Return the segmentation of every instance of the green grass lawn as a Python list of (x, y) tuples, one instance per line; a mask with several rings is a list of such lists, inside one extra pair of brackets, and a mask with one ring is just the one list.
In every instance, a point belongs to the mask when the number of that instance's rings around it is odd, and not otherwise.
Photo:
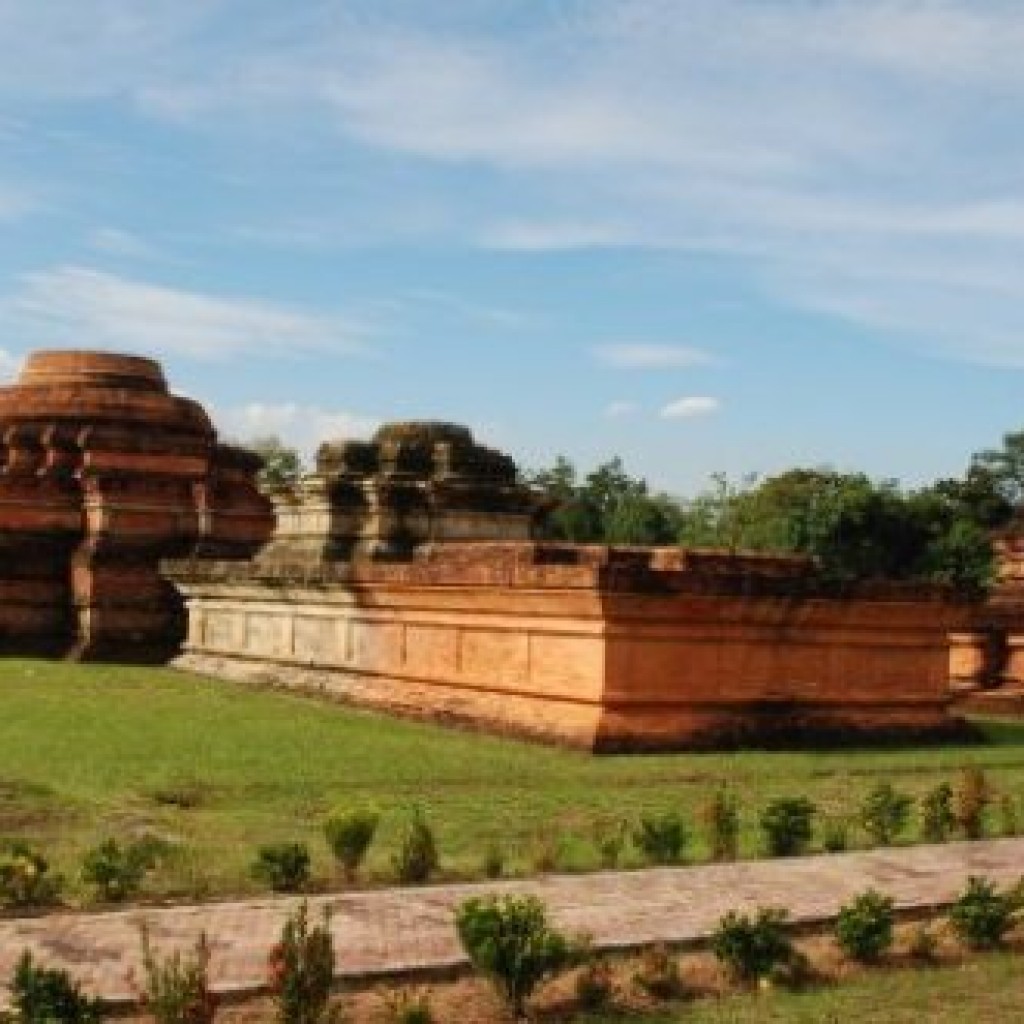
[[(181, 853), (148, 884), (149, 895), (252, 892), (247, 866), (260, 842), (296, 839), (310, 842), (316, 875), (324, 882), (332, 872), (319, 829), (324, 815), (335, 803), (374, 802), (385, 815), (369, 864), (371, 876), (386, 876), (397, 832), (412, 806), (421, 804), (436, 829), (444, 868), (448, 874), (476, 874), (489, 843), (501, 844), (514, 871), (527, 871), (538, 835), (565, 837), (564, 867), (596, 867), (589, 832), (598, 816), (636, 818), (641, 812), (678, 808), (695, 820), (698, 808), (719, 783), (728, 782), (740, 798), (745, 854), (758, 852), (757, 813), (772, 796), (807, 794), (828, 814), (852, 814), (860, 797), (881, 777), (919, 794), (969, 762), (985, 767), (995, 785), (1018, 800), (1024, 793), (1024, 724), (984, 724), (985, 743), (980, 745), (817, 752), (739, 752), (596, 758), (589, 755), (403, 721), (280, 692), (258, 691), (157, 669), (0, 659), (0, 837), (20, 836), (38, 843), (67, 877), (74, 896), (81, 852), (103, 838), (152, 830), (181, 842)], [(704, 856), (699, 836), (692, 855)]]
[(1019, 954), (984, 955), (954, 968), (879, 971), (837, 986), (795, 993), (777, 991), (699, 1001), (662, 1014), (644, 1015), (580, 1015), (579, 1024), (736, 1024), (864, 1024), (1005, 1024), (1024, 1020), (1024, 974)]

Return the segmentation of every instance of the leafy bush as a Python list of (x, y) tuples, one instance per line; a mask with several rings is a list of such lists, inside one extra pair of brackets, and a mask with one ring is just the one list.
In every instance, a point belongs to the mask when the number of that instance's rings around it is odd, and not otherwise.
[(822, 831), (822, 845), (825, 852), (834, 853), (846, 851), (849, 847), (849, 825), (845, 818), (832, 817), (825, 820)]
[(880, 782), (870, 791), (861, 808), (860, 815), (861, 824), (868, 835), (876, 844), (883, 846), (890, 846), (906, 828), (910, 820), (913, 798), (908, 794), (897, 791), (890, 782)]
[(330, 1011), (329, 1004), (334, 974), (334, 949), (328, 913), (325, 909), (321, 924), (310, 928), (307, 903), (303, 901), (285, 923), (279, 941), (272, 947), (268, 959), (268, 986), (275, 1003), (278, 1024), (316, 1024), (337, 1019), (337, 1014)]
[(210, 988), (208, 975), (210, 952), (205, 932), (200, 935), (192, 952), (184, 957), (178, 950), (163, 959), (153, 950), (147, 926), (143, 925), (141, 935), (144, 982), (137, 991), (138, 1001), (157, 1024), (213, 1024), (217, 1008), (217, 1000)]
[(993, 797), (991, 788), (983, 770), (976, 766), (967, 766), (961, 770), (954, 796), (954, 817), (965, 838), (970, 839), (979, 839), (985, 835), (986, 813)]
[(953, 808), (953, 791), (949, 783), (942, 783), (927, 793), (922, 800), (922, 838), (928, 843), (942, 843), (947, 841), (956, 823), (956, 818)]
[(836, 938), (843, 952), (854, 959), (866, 962), (874, 961), (891, 946), (893, 941), (894, 919), (893, 900), (873, 890), (868, 890), (840, 909), (835, 928)]
[(11, 985), (11, 1001), (17, 1012), (19, 1024), (96, 1024), (104, 1019), (102, 1001), (88, 997), (66, 971), (36, 966), (29, 951), (25, 951), (18, 960)]
[(544, 904), (538, 898), (530, 896), (492, 896), (467, 900), (456, 911), (456, 926), (460, 940), (473, 966), (490, 978), (517, 1018), (523, 1015), (526, 1001), (540, 982), (569, 965), (574, 960), (574, 950), (568, 939), (549, 925)]
[(1020, 830), (1016, 803), (1010, 794), (1002, 794), (999, 803), (1000, 827), (1001, 835), (1008, 837), (1018, 836)]
[(649, 864), (680, 864), (690, 837), (685, 821), (677, 812), (664, 812), (666, 813), (642, 816), (639, 823), (633, 830), (633, 842)]
[(738, 857), (740, 826), (738, 798), (724, 786), (720, 786), (713, 797), (702, 807), (700, 816), (707, 830), (711, 857), (716, 861), (733, 861)]
[(115, 838), (108, 839), (86, 853), (83, 859), (82, 878), (103, 901), (118, 902), (131, 898), (139, 889), (147, 873), (155, 868), (165, 844), (151, 836), (121, 846)]
[(433, 832), (419, 808), (414, 811), (401, 839), (399, 848), (391, 860), (395, 874), (402, 884), (421, 884), (427, 882), (438, 865), (438, 854)]
[(984, 949), (998, 946), (1012, 925), (1015, 901), (1011, 895), (998, 893), (993, 883), (981, 877), (971, 876), (968, 882), (968, 887), (950, 909), (949, 916), (952, 927), (960, 939), (973, 949)]
[(760, 826), (764, 834), (767, 852), (772, 856), (790, 856), (800, 854), (806, 850), (812, 838), (812, 821), (817, 809), (815, 803), (804, 797), (774, 799), (768, 804), (760, 816)]
[(788, 914), (783, 909), (761, 908), (754, 918), (732, 911), (721, 919), (712, 937), (711, 945), (714, 955), (736, 976), (746, 981), (769, 977), (774, 969), (792, 962), (795, 951), (786, 929)]
[(256, 859), (250, 870), (253, 877), (269, 886), (274, 892), (298, 892), (305, 888), (308, 883), (310, 875), (310, 856), (308, 848), (305, 843), (295, 842), (280, 842), (262, 845), (258, 850)]
[(574, 985), (577, 1005), (585, 1011), (600, 1011), (610, 1004), (614, 990), (614, 983), (612, 967), (608, 957), (599, 955), (590, 957), (577, 976)]
[(503, 875), (505, 866), (505, 857), (504, 852), (500, 846), (496, 842), (492, 842), (487, 847), (485, 851), (482, 867), (484, 876), (489, 879), (493, 880), (499, 878)]
[(61, 887), (61, 878), (50, 874), (48, 862), (40, 853), (25, 843), (13, 841), (0, 846), (0, 906), (11, 907), (43, 906), (55, 902)]
[(665, 943), (656, 943), (642, 950), (639, 963), (633, 977), (634, 986), (653, 998), (660, 999), (671, 999), (683, 994), (683, 985), (677, 957)]
[(434, 1024), (435, 1018), (431, 1009), (428, 990), (422, 989), (400, 988), (384, 995), (384, 1012), (388, 1024)]
[(628, 823), (622, 819), (609, 820), (605, 818), (595, 820), (592, 827), (593, 840), (602, 867), (608, 869), (616, 868), (620, 862), (628, 831)]
[(353, 882), (358, 870), (364, 859), (378, 829), (380, 814), (374, 810), (365, 808), (335, 810), (327, 819), (324, 825), (324, 833), (326, 841), (335, 859), (341, 865), (347, 882)]

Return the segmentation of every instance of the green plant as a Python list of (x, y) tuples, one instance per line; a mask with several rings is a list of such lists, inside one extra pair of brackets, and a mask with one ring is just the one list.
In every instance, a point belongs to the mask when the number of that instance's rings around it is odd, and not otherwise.
[(784, 909), (760, 908), (755, 917), (731, 911), (721, 919), (712, 937), (711, 946), (713, 953), (735, 976), (748, 981), (768, 977), (774, 968), (788, 964), (794, 957), (794, 949), (786, 928), (788, 914)]
[(108, 839), (87, 852), (83, 858), (82, 879), (91, 886), (102, 900), (109, 902), (120, 902), (133, 896), (138, 890), (147, 873), (156, 867), (159, 855), (166, 845), (151, 837), (147, 837), (122, 846), (115, 838)]
[(563, 858), (563, 840), (561, 835), (550, 831), (544, 831), (534, 836), (531, 841), (529, 853), (530, 864), (534, 873), (545, 874), (557, 870)]
[(11, 1001), (17, 1013), (20, 1024), (94, 1024), (104, 1019), (103, 1003), (87, 996), (65, 970), (40, 967), (35, 964), (30, 952), (24, 950), (17, 963), (11, 985)]
[(998, 893), (992, 881), (973, 875), (969, 879), (967, 888), (949, 910), (949, 920), (958, 937), (973, 949), (983, 949), (998, 946), (1013, 923), (1015, 900), (1012, 895)]
[(1012, 837), (1019, 834), (1019, 825), (1016, 802), (1010, 794), (1003, 794), (999, 802), (1000, 830), (1002, 835), (1006, 837)]
[(925, 964), (935, 964), (938, 954), (938, 938), (933, 928), (926, 924), (919, 924), (910, 936), (907, 948), (908, 956), (915, 961)]
[(628, 823), (622, 819), (597, 818), (592, 824), (592, 836), (599, 860), (602, 868), (611, 869), (618, 867), (626, 842), (628, 831)]
[(503, 875), (505, 866), (505, 855), (500, 845), (492, 841), (485, 850), (482, 867), (484, 876), (491, 880), (499, 878)]
[(702, 806), (700, 816), (707, 830), (711, 858), (716, 861), (732, 861), (737, 858), (739, 850), (740, 823), (738, 798), (725, 786), (720, 786), (710, 800)]
[(391, 860), (395, 874), (399, 881), (404, 884), (421, 884), (427, 882), (433, 872), (437, 869), (439, 858), (434, 833), (420, 809), (416, 807), (404, 831), (398, 849)]
[(334, 974), (334, 949), (328, 910), (324, 910), (321, 923), (310, 928), (307, 904), (304, 900), (285, 922), (279, 941), (273, 946), (268, 957), (268, 986), (276, 1007), (276, 1018), (279, 1024), (321, 1024), (338, 1019), (338, 1014), (329, 1007)]
[(137, 990), (138, 1001), (157, 1024), (213, 1024), (218, 1003), (209, 986), (209, 970), (210, 950), (205, 933), (201, 933), (192, 951), (186, 957), (178, 950), (163, 958), (153, 950), (147, 925), (141, 926), (142, 961), (145, 981)]
[(690, 838), (688, 829), (682, 816), (676, 812), (671, 811), (660, 814), (643, 815), (632, 833), (633, 842), (648, 863), (664, 865), (680, 863)]
[(540, 982), (571, 964), (575, 955), (573, 947), (568, 939), (549, 925), (544, 904), (538, 898), (530, 896), (492, 896), (466, 900), (456, 911), (456, 926), (460, 940), (472, 965), (490, 979), (518, 1019), (523, 1016), (526, 1001)]
[(308, 883), (310, 875), (310, 856), (308, 848), (305, 843), (295, 842), (280, 842), (262, 845), (257, 852), (257, 856), (250, 869), (253, 878), (266, 884), (275, 892), (298, 892), (305, 888)]
[(974, 765), (965, 767), (961, 770), (954, 796), (954, 817), (965, 838), (970, 839), (978, 839), (984, 837), (986, 822), (986, 812), (993, 798), (993, 793), (983, 769)]
[(825, 851), (831, 853), (839, 853), (849, 849), (849, 825), (846, 819), (839, 817), (830, 817), (823, 822), (822, 835), (822, 846)]
[(424, 988), (411, 988), (404, 987), (385, 993), (383, 999), (385, 1016), (388, 1024), (434, 1024), (435, 1018), (430, 1005), (429, 991)]
[(914, 800), (910, 795), (896, 790), (891, 783), (884, 781), (874, 786), (866, 798), (860, 809), (860, 821), (865, 831), (874, 842), (882, 846), (890, 846), (906, 828), (909, 823)]
[(852, 902), (842, 907), (835, 924), (836, 939), (843, 952), (854, 959), (865, 962), (873, 961), (892, 946), (894, 926), (894, 907), (893, 900), (873, 890), (868, 890), (855, 898)]
[(772, 856), (791, 856), (804, 852), (810, 843), (812, 836), (812, 821), (817, 809), (815, 804), (804, 796), (793, 798), (777, 798), (767, 805), (760, 816), (759, 823), (765, 838), (767, 852)]
[(324, 833), (326, 841), (336, 861), (341, 865), (346, 881), (353, 882), (376, 833), (380, 819), (379, 813), (370, 808), (355, 808), (353, 809), (337, 809), (329, 815), (324, 824)]
[(922, 801), (922, 838), (928, 843), (942, 843), (947, 841), (956, 823), (956, 818), (953, 808), (953, 789), (948, 783), (941, 783), (925, 795)]
[(658, 999), (671, 999), (680, 996), (684, 990), (679, 968), (678, 959), (665, 943), (656, 943), (643, 949), (632, 980), (635, 987), (652, 997)]
[(574, 985), (577, 1004), (583, 1011), (600, 1011), (610, 1004), (614, 991), (614, 981), (612, 967), (608, 957), (592, 954), (577, 975)]
[(41, 906), (55, 902), (62, 886), (60, 877), (50, 874), (48, 862), (40, 853), (21, 841), (12, 841), (0, 846), (0, 906), (15, 907)]

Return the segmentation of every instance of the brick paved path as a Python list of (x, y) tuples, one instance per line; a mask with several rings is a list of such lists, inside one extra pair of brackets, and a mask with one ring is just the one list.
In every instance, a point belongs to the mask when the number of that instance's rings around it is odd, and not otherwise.
[[(323, 905), (330, 906), (340, 974), (366, 976), (450, 967), (464, 962), (452, 925), (453, 907), (468, 896), (490, 891), (534, 892), (545, 900), (555, 920), (568, 931), (589, 933), (600, 948), (624, 947), (656, 940), (693, 941), (707, 936), (725, 911), (769, 905), (787, 907), (794, 922), (810, 923), (830, 919), (848, 898), (872, 886), (893, 897), (900, 909), (933, 907), (951, 902), (971, 874), (984, 875), (1006, 885), (1024, 875), (1024, 839), (1006, 839), (729, 864), (548, 877), (526, 881), (450, 885), (316, 896), (309, 900), (314, 919)], [(277, 897), (226, 903), (99, 913), (62, 913), (33, 918), (0, 918), (0, 979), (7, 979), (21, 949), (31, 948), (43, 963), (66, 967), (92, 991), (114, 1000), (127, 998), (126, 970), (138, 967), (138, 922), (145, 918), (158, 949), (189, 945), (205, 929), (212, 946), (211, 969), (215, 988), (221, 991), (255, 990), (261, 983), (266, 955), (297, 899)]]

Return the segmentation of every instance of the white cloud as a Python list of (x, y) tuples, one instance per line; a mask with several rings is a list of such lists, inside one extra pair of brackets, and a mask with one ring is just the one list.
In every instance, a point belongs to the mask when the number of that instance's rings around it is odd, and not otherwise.
[(665, 419), (675, 419), (694, 418), (709, 415), (718, 411), (720, 407), (720, 402), (717, 398), (705, 396), (688, 396), (673, 401), (665, 405), (660, 412), (660, 416)]
[(242, 406), (212, 410), (212, 416), (224, 436), (244, 441), (272, 435), (297, 448), (307, 463), (311, 462), (317, 448), (322, 442), (344, 438), (367, 439), (379, 425), (379, 419), (341, 410), (325, 409), (319, 406), (290, 403), (269, 403), (253, 402)]
[(0, 349), (0, 383), (5, 383), (14, 379), (18, 372), (22, 362), (21, 357), (16, 356), (4, 349)]
[(177, 354), (204, 360), (219, 360), (241, 354), (281, 355), (304, 350), (355, 352), (361, 349), (361, 330), (341, 319), (315, 315), (251, 299), (223, 297), (136, 281), (86, 267), (66, 266), (23, 276), (20, 290), (0, 302), (0, 317), (14, 322), (36, 345), (72, 345), (76, 347), (119, 348), (163, 354)]
[(625, 247), (631, 244), (630, 234), (619, 227), (598, 223), (507, 222), (491, 226), (484, 229), (479, 240), (480, 247), (500, 251), (553, 252), (595, 248)]
[(156, 254), (155, 249), (147, 242), (135, 234), (118, 228), (110, 227), (98, 227), (89, 234), (89, 244), (94, 250), (112, 256), (143, 259), (152, 259)]
[(614, 400), (605, 407), (604, 414), (606, 418), (613, 419), (619, 419), (631, 416), (637, 412), (638, 408), (637, 403), (627, 400)]
[(641, 343), (621, 343), (597, 346), (593, 351), (598, 360), (607, 365), (615, 368), (644, 370), (685, 368), (709, 364), (714, 361), (710, 354), (688, 346)]

